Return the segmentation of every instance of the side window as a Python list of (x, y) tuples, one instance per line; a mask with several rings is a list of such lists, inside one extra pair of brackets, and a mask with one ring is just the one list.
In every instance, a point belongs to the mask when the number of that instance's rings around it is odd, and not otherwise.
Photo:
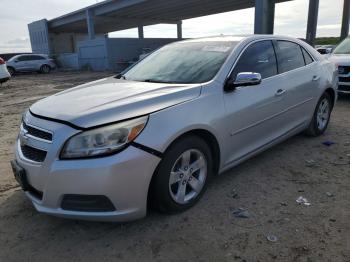
[(241, 56), (234, 69), (231, 75), (231, 79), (235, 79), (238, 73), (245, 72), (251, 72), (260, 73), (263, 79), (269, 77), (273, 76), (277, 74), (277, 67), (276, 58), (273, 46), (271, 41), (265, 40), (266, 41), (261, 41), (253, 44), (248, 47)]
[(18, 59), (18, 61), (28, 61), (32, 60), (32, 56), (24, 55), (22, 57), (21, 55)]
[(19, 58), (18, 56), (16, 60), (21, 62), (26, 60), (25, 57), (26, 56), (19, 56)]
[(282, 73), (301, 67), (305, 66), (305, 64), (303, 54), (301, 49), (299, 45), (295, 43), (287, 41), (277, 41), (278, 59), (278, 64), (280, 73)]
[(307, 51), (302, 47), (301, 48), (304, 56), (305, 62), (306, 66), (307, 65), (313, 62), (314, 61), (313, 59)]
[(45, 58), (41, 56), (37, 55), (33, 55), (31, 58), (31, 60), (45, 60)]

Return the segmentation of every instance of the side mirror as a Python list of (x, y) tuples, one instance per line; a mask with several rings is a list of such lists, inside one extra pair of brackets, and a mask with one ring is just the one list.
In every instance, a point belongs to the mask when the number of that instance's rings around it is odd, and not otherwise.
[(233, 82), (232, 79), (228, 79), (225, 85), (225, 91), (233, 91), (236, 87), (243, 86), (252, 86), (261, 84), (262, 78), (260, 73), (248, 72), (240, 72), (242, 73), (238, 73), (235, 80)]
[(14, 60), (14, 63), (17, 63), (18, 61), (19, 60)]

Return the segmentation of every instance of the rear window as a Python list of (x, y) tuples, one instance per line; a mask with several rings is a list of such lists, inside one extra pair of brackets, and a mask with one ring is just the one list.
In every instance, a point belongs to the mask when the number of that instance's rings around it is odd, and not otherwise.
[(46, 59), (42, 56), (37, 55), (33, 55), (33, 57), (32, 55), (30, 60), (44, 60)]
[(307, 65), (310, 64), (314, 61), (310, 55), (305, 49), (301, 47), (304, 57), (306, 66)]
[(278, 65), (280, 73), (288, 72), (289, 71), (305, 66), (305, 63), (303, 54), (301, 49), (299, 45), (295, 43), (287, 41), (277, 41), (278, 59)]

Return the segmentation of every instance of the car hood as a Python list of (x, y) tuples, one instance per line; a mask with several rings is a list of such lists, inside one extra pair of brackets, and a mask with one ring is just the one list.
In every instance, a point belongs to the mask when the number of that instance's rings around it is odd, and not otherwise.
[(340, 55), (335, 55), (333, 54), (328, 57), (329, 60), (337, 65), (341, 65), (346, 66), (350, 65), (350, 55), (345, 55), (347, 54), (343, 55), (339, 54)]
[(39, 101), (29, 108), (32, 113), (43, 117), (68, 122), (79, 127), (87, 128), (113, 122), (148, 114), (195, 98), (199, 96), (201, 91), (201, 84), (173, 84), (155, 83), (139, 82), (122, 80), (110, 77), (82, 85), (76, 87), (56, 94)]

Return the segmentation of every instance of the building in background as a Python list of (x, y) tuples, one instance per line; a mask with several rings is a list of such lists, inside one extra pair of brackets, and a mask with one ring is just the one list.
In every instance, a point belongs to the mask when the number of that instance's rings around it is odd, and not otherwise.
[[(146, 51), (153, 50), (168, 43), (182, 39), (182, 20), (203, 16), (255, 7), (255, 14), (254, 33), (259, 34), (273, 34), (275, 13), (275, 4), (293, 0), (188, 0), (184, 1), (162, 0), (107, 0), (47, 21), (49, 20), (44, 19), (33, 22), (28, 25), (31, 44), (33, 52), (47, 54), (54, 56), (62, 67), (77, 69), (88, 68), (95, 70), (106, 70), (121, 71), (136, 60)], [(156, 24), (172, 24), (177, 27), (177, 38), (144, 38), (143, 27)], [(309, 9), (306, 39), (311, 45), (315, 42), (318, 14), (319, 0), (309, 0)], [(138, 27), (138, 38), (109, 38), (107, 33)], [(344, 8), (342, 32), (342, 36), (347, 35), (349, 31), (349, 0), (344, 0)]]

